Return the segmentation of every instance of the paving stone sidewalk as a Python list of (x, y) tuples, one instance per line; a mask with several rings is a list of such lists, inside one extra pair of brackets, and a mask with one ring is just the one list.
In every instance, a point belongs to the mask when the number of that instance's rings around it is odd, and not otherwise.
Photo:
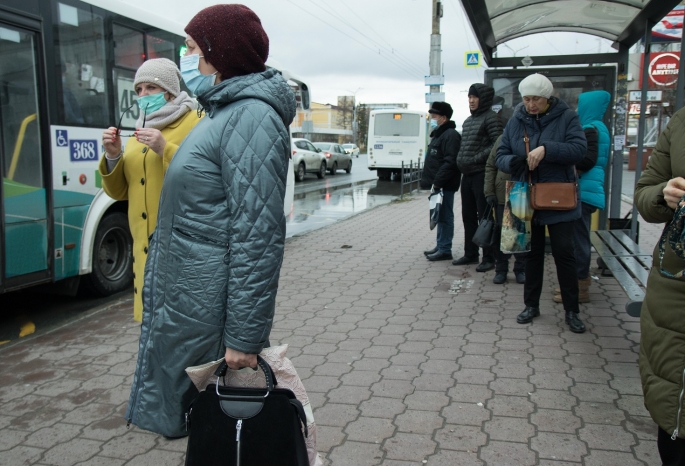
[[(591, 288), (592, 304), (580, 307), (588, 331), (580, 336), (567, 330), (561, 305), (553, 303), (551, 291), (557, 282), (551, 256), (547, 258), (540, 317), (532, 325), (518, 325), (514, 319), (522, 309), (522, 287), (512, 280), (504, 285), (492, 285), (493, 272), (477, 273), (474, 266), (456, 267), (449, 262), (429, 263), (421, 253), (434, 245), (435, 232), (429, 231), (425, 195), (380, 207), (288, 241), (271, 344), (290, 344), (288, 352), (308, 390), (318, 426), (318, 447), (328, 464), (338, 466), (389, 465), (657, 465), (656, 427), (643, 407), (637, 361), (640, 322), (624, 313), (625, 294), (613, 279), (600, 277)], [(127, 429), (123, 420), (136, 359), (139, 325), (132, 321), (132, 301), (125, 300), (62, 327), (0, 349), (0, 465), (182, 465), (186, 440), (171, 441), (135, 428)], [(651, 248), (660, 228), (641, 223), (642, 244)], [(458, 195), (454, 252), (460, 254), (463, 242)]]

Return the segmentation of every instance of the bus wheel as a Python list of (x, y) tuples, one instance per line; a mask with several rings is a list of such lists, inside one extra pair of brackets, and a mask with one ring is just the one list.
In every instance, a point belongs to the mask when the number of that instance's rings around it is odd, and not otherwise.
[(104, 217), (98, 227), (93, 248), (92, 271), (86, 278), (87, 287), (92, 291), (100, 295), (107, 296), (126, 289), (130, 285), (133, 278), (132, 261), (132, 252), (133, 242), (130, 232), (126, 214), (119, 212), (114, 212)]

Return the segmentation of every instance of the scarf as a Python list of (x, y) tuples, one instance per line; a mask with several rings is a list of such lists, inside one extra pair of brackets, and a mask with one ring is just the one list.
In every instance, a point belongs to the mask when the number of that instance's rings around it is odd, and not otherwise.
[[(183, 116), (189, 111), (195, 108), (195, 103), (184, 90), (172, 100), (166, 103), (161, 109), (149, 114), (145, 118), (145, 127), (157, 129), (161, 130), (178, 119)], [(144, 115), (142, 111), (136, 123), (136, 128), (142, 128)]]

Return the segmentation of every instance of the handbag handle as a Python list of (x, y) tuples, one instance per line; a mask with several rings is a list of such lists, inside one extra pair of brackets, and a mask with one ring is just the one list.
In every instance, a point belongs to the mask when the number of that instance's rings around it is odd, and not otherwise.
[[(274, 386), (278, 384), (274, 373), (272, 369), (268, 363), (259, 355), (257, 355), (257, 360), (258, 366), (264, 372), (267, 386), (267, 393), (274, 389)], [(222, 359), (222, 361), (217, 369), (214, 374), (217, 378), (217, 388), (218, 386), (218, 378), (224, 377), (228, 369), (226, 361)], [(218, 387), (217, 392), (218, 394)]]
[[(524, 141), (526, 149), (526, 156), (528, 156), (530, 152), (529, 143), (529, 138), (526, 130), (524, 126), (523, 132), (524, 130)], [(578, 176), (577, 170), (575, 165), (573, 165), (573, 166), (575, 181), (577, 184)], [(531, 171), (529, 169), (528, 174), (528, 178), (529, 184), (533, 184), (532, 181)]]

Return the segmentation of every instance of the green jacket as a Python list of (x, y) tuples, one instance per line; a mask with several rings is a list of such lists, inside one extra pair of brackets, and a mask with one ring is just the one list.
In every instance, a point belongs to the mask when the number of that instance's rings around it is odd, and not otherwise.
[(505, 205), (505, 197), (506, 181), (511, 180), (511, 175), (505, 173), (497, 169), (495, 162), (498, 147), (502, 138), (501, 134), (497, 139), (493, 146), (486, 163), (484, 189), (484, 195), (487, 197), (496, 194), (499, 205)]
[[(685, 438), (685, 313), (685, 280), (673, 279), (662, 275), (659, 270), (658, 244), (653, 253), (653, 265), (648, 280), (647, 289), (641, 312), (641, 336), (639, 362), (645, 405), (654, 421), (666, 432)], [(650, 223), (665, 223), (673, 219), (674, 211), (667, 206), (663, 197), (663, 190), (669, 180), (676, 177), (685, 177), (685, 109), (681, 109), (672, 118), (660, 136), (644, 172), (638, 182), (635, 193), (635, 202), (642, 217)], [(675, 255), (666, 242), (666, 252), (663, 263), (664, 269), (674, 272), (685, 269), (685, 262)]]
[(172, 437), (186, 435), (184, 415), (198, 392), (183, 369), (222, 358), (226, 348), (257, 355), (267, 344), (273, 321), (285, 239), (284, 200), (290, 148), (288, 127), (295, 116), (295, 97), (282, 75), (271, 69), (264, 72), (235, 77), (221, 82), (198, 96), (198, 103), (208, 112), (180, 145), (166, 172), (160, 200), (157, 227), (152, 236), (145, 270), (143, 294), (143, 317), (137, 362), (126, 419), (141, 428)]

